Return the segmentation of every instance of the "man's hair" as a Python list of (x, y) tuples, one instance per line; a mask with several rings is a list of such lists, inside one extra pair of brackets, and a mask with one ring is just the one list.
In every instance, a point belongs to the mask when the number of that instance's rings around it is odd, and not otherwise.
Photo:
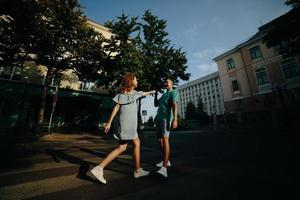
[(174, 83), (173, 78), (169, 77), (168, 76), (165, 80), (165, 81), (170, 80), (174, 86)]

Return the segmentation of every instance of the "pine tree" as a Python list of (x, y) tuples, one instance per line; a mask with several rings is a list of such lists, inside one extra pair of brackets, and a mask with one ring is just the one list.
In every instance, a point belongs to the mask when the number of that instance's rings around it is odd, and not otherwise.
[(137, 35), (140, 28), (137, 23), (137, 17), (133, 17), (129, 19), (129, 16), (123, 14), (118, 17), (116, 21), (112, 20), (105, 23), (105, 26), (109, 28), (113, 35), (105, 42), (107, 43), (104, 47), (106, 52), (108, 52), (107, 59), (102, 73), (98, 75), (97, 84), (106, 86), (108, 88), (113, 92), (115, 92), (119, 85), (123, 75), (129, 72), (133, 72), (139, 77), (141, 70), (141, 57), (140, 52), (137, 45)]
[(202, 113), (205, 112), (206, 109), (205, 108), (201, 98), (199, 96), (197, 103), (197, 111), (198, 113)]
[(143, 16), (141, 24), (144, 38), (140, 40), (140, 48), (142, 53), (143, 63), (143, 71), (142, 75), (143, 83), (143, 88), (149, 89), (162, 90), (163, 86), (164, 79), (169, 78), (173, 79), (174, 83), (178, 83), (178, 79), (187, 80), (189, 79), (190, 74), (186, 72), (187, 66), (186, 67), (187, 60), (185, 56), (185, 52), (180, 49), (176, 49), (171, 46), (171, 41), (167, 38), (168, 34), (166, 30), (167, 25), (167, 21), (159, 18), (155, 16), (148, 10), (146, 10)]
[(201, 98), (199, 96), (197, 104), (197, 118), (200, 122), (204, 124), (209, 122), (209, 117), (207, 113), (206, 114), (206, 110)]
[(189, 120), (193, 119), (197, 119), (197, 111), (195, 106), (192, 102), (188, 102), (187, 105), (185, 115), (185, 119)]

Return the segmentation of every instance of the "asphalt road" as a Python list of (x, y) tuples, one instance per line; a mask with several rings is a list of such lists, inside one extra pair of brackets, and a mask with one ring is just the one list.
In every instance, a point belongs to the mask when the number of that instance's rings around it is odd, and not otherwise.
[(17, 144), (1, 144), (1, 155), (2, 159), (0, 173), (0, 199), (7, 200), (30, 199), (75, 199), (160, 199), (272, 199), (280, 197), (284, 199), (296, 198), (294, 179), (297, 169), (295, 147), (297, 143), (293, 137), (282, 132), (267, 132), (256, 130), (235, 130), (217, 131), (209, 130), (189, 131), (174, 131), (171, 136), (171, 157), (172, 167), (168, 169), (169, 177), (165, 179), (155, 172), (159, 169), (154, 164), (162, 159), (154, 132), (144, 132), (141, 136), (141, 162), (144, 169), (152, 171), (148, 177), (134, 179), (131, 154), (132, 148), (131, 144), (126, 152), (108, 166), (105, 170), (105, 177), (108, 181), (107, 185), (101, 184), (90, 175), (89, 170), (105, 157), (116, 145), (112, 139), (93, 135), (62, 135), (58, 134), (39, 141)]

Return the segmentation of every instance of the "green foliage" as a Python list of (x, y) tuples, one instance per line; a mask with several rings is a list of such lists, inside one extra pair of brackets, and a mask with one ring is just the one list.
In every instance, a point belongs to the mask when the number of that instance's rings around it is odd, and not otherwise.
[(197, 103), (197, 107), (195, 107), (195, 106), (192, 102), (188, 102), (186, 109), (185, 115), (185, 119), (188, 120), (199, 120), (201, 124), (206, 124), (210, 122), (210, 119), (205, 110), (205, 108), (201, 99), (202, 98), (199, 98)]
[(135, 72), (140, 80), (139, 86), (141, 90), (149, 90), (153, 89), (160, 90), (163, 88), (163, 81), (167, 78), (172, 78), (176, 84), (179, 79), (188, 80), (190, 74), (186, 73), (187, 65), (186, 67), (187, 60), (184, 52), (180, 49), (176, 49), (171, 46), (170, 42), (167, 38), (168, 34), (166, 30), (166, 21), (155, 16), (148, 10), (146, 10), (142, 18), (142, 22), (139, 22), (137, 17), (128, 18), (130, 17), (123, 14), (117, 18), (117, 20), (110, 21), (105, 24), (111, 31), (114, 35), (106, 41), (105, 51), (109, 52), (104, 69), (103, 73), (99, 75), (97, 81), (98, 85), (104, 85), (114, 90), (118, 87), (121, 76), (128, 72)]
[(265, 30), (267, 34), (264, 36), (263, 40), (267, 47), (273, 47), (277, 50), (279, 54), (283, 55), (285, 57), (294, 56), (300, 53), (300, 48), (300, 9), (299, 5), (300, 5), (299, 1), (295, 0), (295, 1), (291, 0), (286, 2), (287, 5), (291, 5), (293, 8), (288, 13), (261, 27), (260, 28), (261, 32)]
[(188, 102), (187, 105), (185, 114), (185, 118), (186, 120), (197, 119), (198, 115), (197, 114), (197, 110), (195, 106), (192, 102)]
[(22, 67), (26, 60), (31, 59), (30, 54), (28, 47), (32, 45), (33, 42), (32, 31), (36, 26), (35, 20), (35, 16), (39, 9), (38, 8), (37, 3), (33, 0), (22, 1), (20, 0), (1, 0), (0, 3), (0, 65), (7, 67)]
[[(80, 78), (91, 79), (91, 74), (101, 70), (104, 54), (101, 48), (103, 40), (101, 35), (97, 33), (91, 28), (87, 26), (86, 20), (81, 10), (78, 0), (41, 0), (37, 1), (31, 0), (5, 0), (1, 2), (1, 25), (3, 24), (5, 28), (1, 30), (1, 35), (4, 35), (1, 40), (1, 57), (4, 63), (10, 64), (21, 63), (31, 54), (35, 55), (37, 64), (47, 66), (48, 70), (46, 76), (39, 118), (40, 123), (42, 123), (48, 88), (54, 75), (68, 69), (73, 69), (77, 66), (76, 71)], [(3, 15), (6, 18), (3, 20)], [(16, 62), (11, 59), (16, 59)]]
[(291, 6), (294, 8), (299, 7), (300, 3), (300, 0), (287, 0), (285, 3), (286, 5)]
[(123, 14), (115, 20), (107, 22), (105, 25), (110, 29), (113, 35), (108, 39), (104, 39), (101, 34), (97, 33), (88, 25), (78, 0), (2, 0), (0, 8), (1, 13), (0, 22), (1, 27), (0, 32), (1, 36), (0, 41), (0, 64), (6, 66), (22, 66), (25, 61), (33, 58), (37, 65), (45, 65), (48, 69), (42, 94), (41, 110), (39, 116), (39, 123), (43, 122), (43, 116), (49, 85), (53, 76), (60, 73), (65, 70), (70, 69), (74, 70), (81, 80), (96, 82), (98, 86), (105, 86), (113, 91), (119, 86), (119, 82), (124, 74), (128, 72), (135, 72), (140, 80), (140, 90), (147, 90), (154, 89), (162, 91), (163, 85), (163, 80), (167, 78), (172, 78), (176, 84), (180, 79), (185, 80), (189, 79), (190, 74), (186, 73), (187, 65), (187, 60), (185, 54), (180, 48), (176, 49), (167, 38), (168, 34), (166, 30), (167, 22), (155, 16), (148, 10), (144, 13), (141, 23), (137, 17), (130, 18)]
[(207, 115), (206, 110), (201, 98), (198, 98), (197, 107), (197, 116), (199, 117), (197, 117), (202, 124), (210, 123), (209, 122), (210, 120), (208, 114)]
[(142, 29), (144, 38), (140, 40), (140, 46), (142, 54), (143, 62), (143, 67), (144, 65), (142, 80), (143, 78), (143, 88), (150, 89), (161, 90), (163, 87), (163, 83), (164, 79), (168, 78), (172, 78), (175, 84), (178, 83), (178, 79), (187, 80), (189, 79), (190, 74), (186, 73), (187, 65), (186, 67), (187, 60), (185, 56), (185, 52), (180, 49), (175, 49), (171, 44), (170, 40), (167, 39), (168, 34), (166, 30), (167, 24), (166, 20), (160, 19), (152, 14), (149, 10), (146, 10), (143, 16)]
[(202, 113), (205, 112), (205, 108), (201, 98), (199, 96), (197, 103), (197, 111), (198, 113)]
[(103, 49), (108, 53), (102, 73), (98, 74), (96, 81), (98, 85), (105, 86), (115, 91), (119, 84), (122, 76), (129, 72), (135, 72), (138, 76), (142, 68), (141, 63), (141, 56), (138, 48), (137, 47), (137, 32), (139, 29), (137, 22), (137, 18), (130, 18), (123, 14), (114, 21), (109, 21), (104, 25), (109, 28), (112, 33), (112, 37), (106, 40), (106, 44)]

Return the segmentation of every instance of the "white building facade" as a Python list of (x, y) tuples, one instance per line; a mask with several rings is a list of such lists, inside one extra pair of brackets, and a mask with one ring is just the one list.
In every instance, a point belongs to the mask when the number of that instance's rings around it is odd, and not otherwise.
[(185, 113), (188, 102), (192, 102), (197, 108), (198, 104), (198, 99), (201, 99), (205, 109), (206, 113), (210, 116), (214, 114), (220, 115), (224, 114), (224, 104), (222, 91), (220, 79), (218, 71), (208, 75), (189, 82), (179, 86), (175, 89), (179, 92), (178, 113), (181, 118), (185, 119)]

